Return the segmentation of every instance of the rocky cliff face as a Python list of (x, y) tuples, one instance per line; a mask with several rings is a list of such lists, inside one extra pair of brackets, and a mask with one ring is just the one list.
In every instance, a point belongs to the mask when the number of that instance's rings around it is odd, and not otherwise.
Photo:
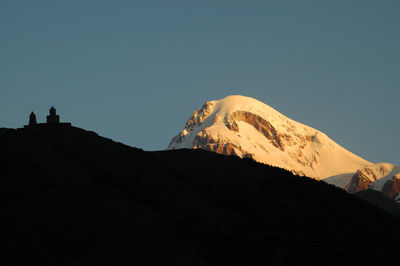
[(378, 180), (387, 175), (392, 171), (393, 167), (393, 165), (389, 164), (376, 164), (369, 167), (362, 169), (357, 170), (356, 172), (351, 179), (350, 183), (347, 185), (346, 190), (351, 193), (353, 193), (368, 189), (371, 184)]
[(351, 193), (354, 193), (368, 189), (369, 185), (371, 184), (371, 180), (370, 180), (366, 177), (362, 171), (358, 170), (357, 171), (352, 177), (350, 183), (346, 186), (346, 190)]
[(358, 170), (372, 164), (346, 150), (327, 137), (324, 133), (290, 119), (269, 106), (252, 98), (241, 96), (229, 96), (220, 100), (207, 102), (191, 115), (184, 128), (169, 144), (168, 149), (188, 148), (209, 150), (217, 153), (242, 157), (249, 157), (257, 161), (289, 170), (300, 175), (306, 175), (318, 179), (323, 179), (334, 175), (351, 174)]
[(399, 200), (398, 196), (400, 195), (400, 174), (398, 174), (394, 176), (385, 183), (382, 189), (382, 193), (391, 198), (396, 200), (396, 201), (400, 203)]
[(371, 189), (376, 190), (381, 192), (387, 196), (392, 199), (396, 199), (400, 194), (400, 167), (389, 163), (378, 163), (368, 167), (358, 170), (352, 177), (349, 183), (345, 188), (348, 192), (352, 193), (359, 192), (364, 190)]

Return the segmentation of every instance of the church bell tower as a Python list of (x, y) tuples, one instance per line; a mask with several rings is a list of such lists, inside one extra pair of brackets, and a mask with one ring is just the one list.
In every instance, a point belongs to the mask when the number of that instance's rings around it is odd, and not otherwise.
[(58, 117), (60, 116), (56, 114), (56, 109), (52, 106), (50, 110), (49, 109), (50, 114), (47, 117), (47, 123), (50, 124), (54, 124), (59, 123), (60, 118)]

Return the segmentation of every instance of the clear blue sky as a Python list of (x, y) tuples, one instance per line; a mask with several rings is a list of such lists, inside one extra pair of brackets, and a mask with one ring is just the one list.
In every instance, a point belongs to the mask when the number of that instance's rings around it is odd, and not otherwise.
[(328, 1), (258, 1), (254, 0), (168, 1), (64, 0), (34, 1), (0, 0), (0, 127), (19, 127), (27, 123), (29, 112), (35, 111), (39, 121), (44, 121), (49, 108), (54, 104), (63, 120), (121, 142), (148, 150), (165, 149), (172, 137), (181, 130), (192, 112), (208, 100), (218, 99), (231, 94), (247, 95), (264, 102), (291, 118), (325, 132), (334, 140), (346, 148), (370, 161), (384, 161), (400, 164), (399, 118), (400, 80), (400, 1), (336, 0)]

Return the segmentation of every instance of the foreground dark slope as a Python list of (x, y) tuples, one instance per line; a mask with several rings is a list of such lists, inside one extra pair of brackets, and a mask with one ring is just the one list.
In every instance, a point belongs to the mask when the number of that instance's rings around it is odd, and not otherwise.
[(81, 129), (53, 127), (48, 126), (22, 130), (0, 129), (0, 264), (5, 265), (321, 265), (399, 265), (397, 218), (357, 198), (322, 182), (294, 176), (283, 170), (232, 157), (227, 157), (204, 151), (183, 150), (156, 152), (146, 152), (117, 143)]

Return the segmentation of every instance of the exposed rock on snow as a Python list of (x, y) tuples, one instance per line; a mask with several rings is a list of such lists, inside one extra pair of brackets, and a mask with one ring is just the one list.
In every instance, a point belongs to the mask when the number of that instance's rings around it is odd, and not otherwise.
[(358, 170), (352, 177), (349, 183), (345, 188), (348, 192), (353, 193), (368, 189), (376, 190), (381, 192), (387, 196), (393, 199), (400, 199), (398, 196), (400, 195), (400, 167), (389, 163), (378, 163), (362, 169)]
[(394, 164), (384, 163), (379, 163), (372, 165), (362, 169), (357, 170), (357, 171), (352, 177), (349, 184), (346, 186), (346, 190), (351, 193), (353, 193), (367, 189), (368, 189), (371, 184), (390, 174), (394, 168)]

